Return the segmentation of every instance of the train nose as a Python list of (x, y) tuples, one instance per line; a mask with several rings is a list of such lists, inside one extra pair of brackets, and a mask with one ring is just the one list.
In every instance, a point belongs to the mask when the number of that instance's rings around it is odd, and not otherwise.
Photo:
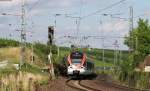
[(80, 71), (76, 70), (74, 70), (73, 73), (75, 75), (79, 75), (80, 73)]

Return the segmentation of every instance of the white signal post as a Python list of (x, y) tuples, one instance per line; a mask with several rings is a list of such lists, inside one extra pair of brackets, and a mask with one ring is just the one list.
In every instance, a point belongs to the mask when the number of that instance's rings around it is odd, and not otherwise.
[(50, 76), (52, 80), (55, 79), (55, 75), (53, 66), (52, 57), (52, 53), (50, 48), (50, 52), (48, 56), (49, 64), (50, 62), (49, 68)]

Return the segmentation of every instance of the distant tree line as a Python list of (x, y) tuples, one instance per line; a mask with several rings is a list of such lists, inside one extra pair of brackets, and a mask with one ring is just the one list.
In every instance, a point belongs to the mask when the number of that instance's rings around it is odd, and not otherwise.
[(19, 42), (15, 40), (10, 39), (6, 39), (0, 38), (0, 48), (7, 47), (15, 47), (19, 46)]

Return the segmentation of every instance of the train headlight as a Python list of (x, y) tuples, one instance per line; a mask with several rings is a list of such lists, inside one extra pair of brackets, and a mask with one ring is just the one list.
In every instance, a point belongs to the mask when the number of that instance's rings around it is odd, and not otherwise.
[(79, 68), (86, 69), (84, 68), (86, 67), (82, 66)]
[(70, 66), (69, 65), (69, 69), (72, 69), (74, 67)]

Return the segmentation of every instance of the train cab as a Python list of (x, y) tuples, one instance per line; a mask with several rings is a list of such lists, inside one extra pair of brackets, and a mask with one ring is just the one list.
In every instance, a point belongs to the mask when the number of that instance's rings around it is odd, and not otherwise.
[(67, 60), (68, 64), (68, 68), (67, 73), (69, 75), (78, 75), (85, 74), (86, 66), (86, 54), (83, 53), (78, 51), (73, 51), (75, 52), (71, 52), (68, 56)]

